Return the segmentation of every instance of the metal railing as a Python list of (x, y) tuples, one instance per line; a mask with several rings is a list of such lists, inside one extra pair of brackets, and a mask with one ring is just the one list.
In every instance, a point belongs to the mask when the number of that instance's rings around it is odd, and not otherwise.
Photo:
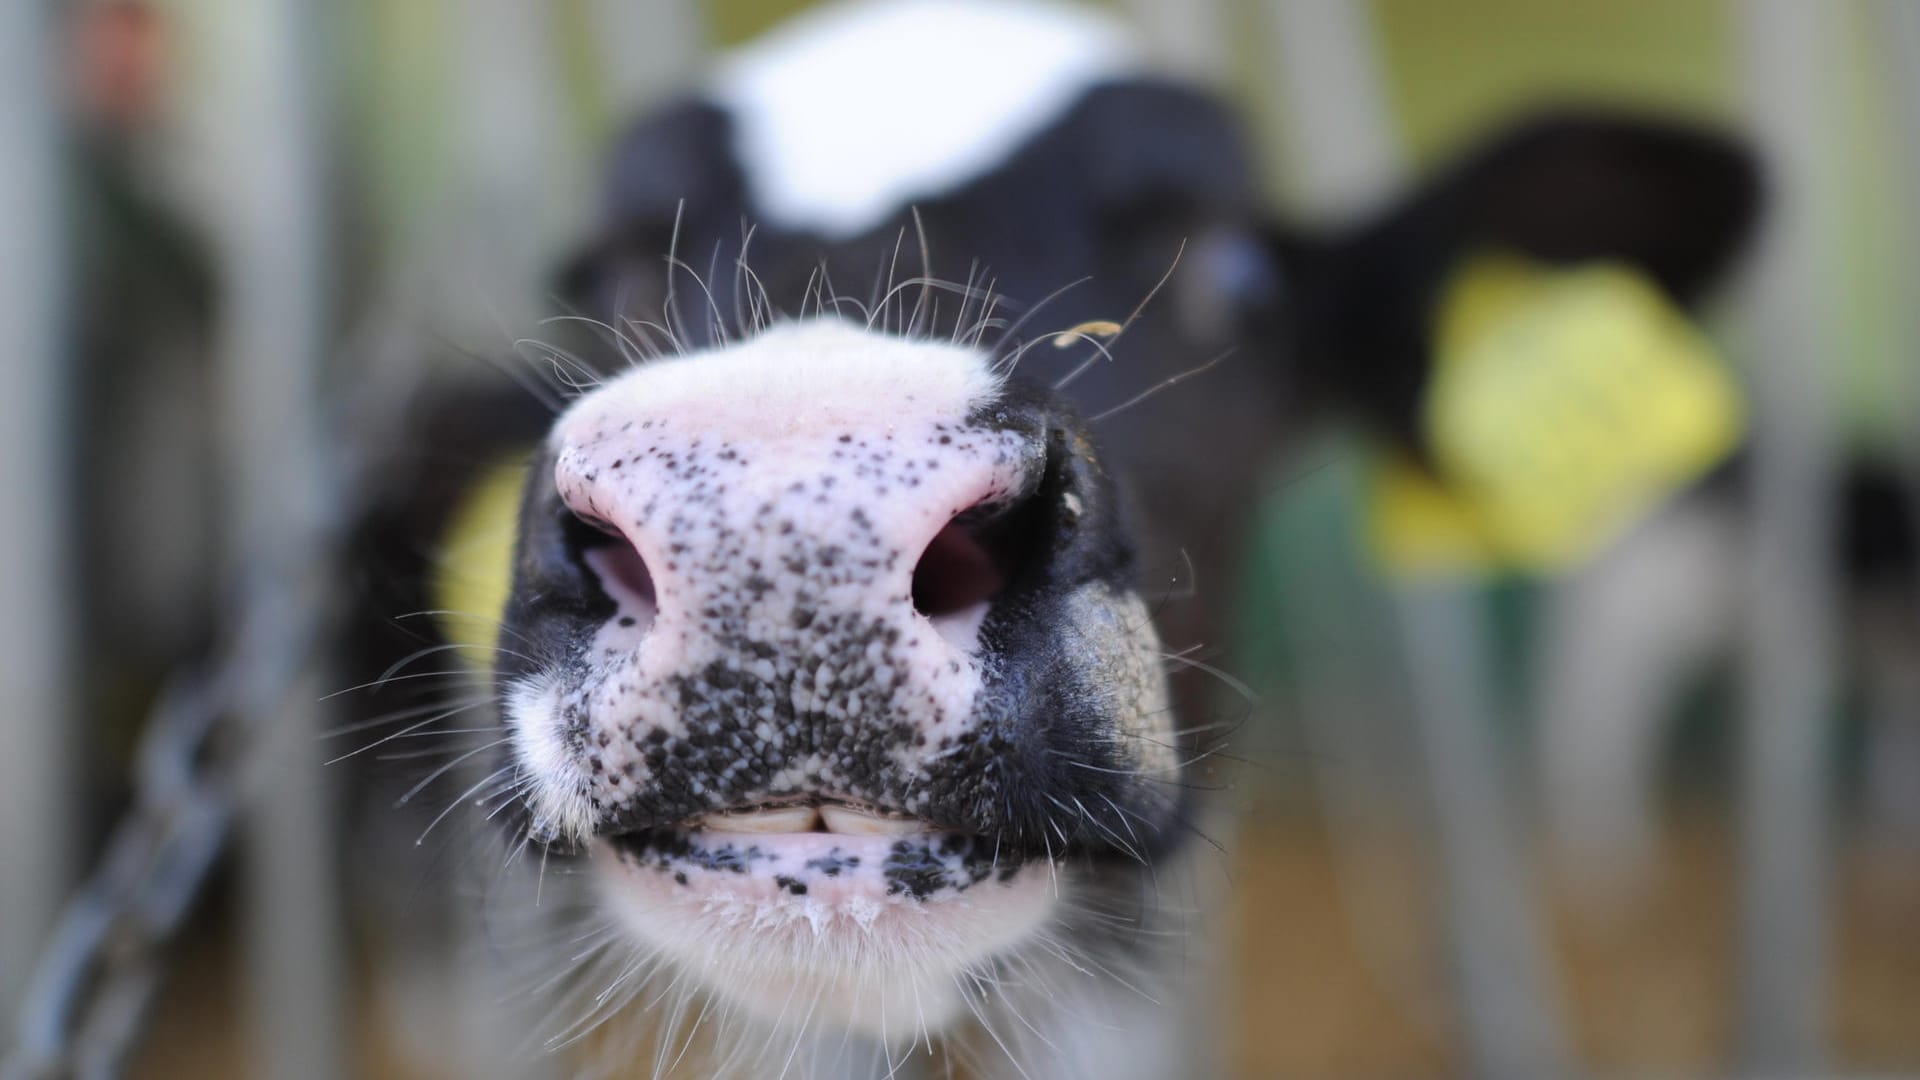
[(0, 1007), (8, 1016), (21, 1005), (18, 990), (75, 867), (66, 826), (75, 813), (72, 677), (72, 574), (69, 527), (71, 500), (63, 482), (69, 389), (63, 364), (67, 284), (54, 49), (56, 23), (53, 4), (24, 0), (0, 10), (0, 216), (9, 237), (0, 247), (0, 375), (0, 503), (6, 527), (0, 530), (0, 701), (0, 878)]
[(1768, 155), (1776, 195), (1754, 270), (1747, 351), (1755, 417), (1752, 444), (1750, 605), (1744, 687), (1746, 733), (1742, 766), (1742, 934), (1738, 1034), (1742, 1063), (1756, 1069), (1815, 1071), (1824, 1065), (1829, 894), (1832, 884), (1824, 737), (1837, 700), (1832, 524), (1837, 509), (1826, 357), (1834, 354), (1824, 287), (1832, 262), (1823, 215), (1832, 210), (1822, 107), (1835, 70), (1831, 13), (1789, 0), (1749, 0), (1741, 6), (1751, 123)]

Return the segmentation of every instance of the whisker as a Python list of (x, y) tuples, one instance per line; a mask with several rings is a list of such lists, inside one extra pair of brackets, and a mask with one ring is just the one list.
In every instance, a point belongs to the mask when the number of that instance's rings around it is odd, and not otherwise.
[(411, 788), (397, 801), (396, 805), (404, 805), (439, 778), (460, 764), (479, 754), (511, 742), (511, 738), (501, 738), (487, 743), (469, 750), (447, 763), (434, 770)]
[(1145, 401), (1189, 379), (1205, 373), (1237, 352), (1239, 348), (1235, 347), (1224, 351), (1202, 364), (1161, 381), (1124, 402), (1089, 418), (1088, 424), (1097, 424)]

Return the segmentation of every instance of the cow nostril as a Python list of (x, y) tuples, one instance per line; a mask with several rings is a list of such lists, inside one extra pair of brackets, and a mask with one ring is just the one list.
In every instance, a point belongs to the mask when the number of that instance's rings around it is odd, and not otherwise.
[(954, 614), (974, 607), (992, 598), (1006, 584), (1006, 575), (984, 544), (958, 522), (950, 522), (932, 540), (916, 566), (912, 583), (913, 600), (916, 610), (931, 618)]
[(653, 577), (644, 559), (631, 543), (619, 539), (588, 548), (583, 554), (586, 562), (599, 578), (603, 589), (618, 606), (622, 614), (621, 625), (634, 627), (644, 633), (657, 611), (657, 601)]
[(967, 646), (976, 633), (988, 602), (1006, 585), (1008, 575), (985, 543), (957, 520), (946, 525), (929, 544), (916, 566), (912, 581), (912, 597), (915, 609), (934, 622), (936, 629), (956, 645)]
[(929, 619), (940, 636), (960, 650), (971, 652), (978, 643), (979, 631), (991, 605), (1007, 592), (1018, 589), (1046, 571), (1049, 522), (1045, 508), (1055, 502), (1038, 496), (979, 504), (955, 516), (929, 542), (914, 569), (911, 589), (913, 605), (919, 614)]

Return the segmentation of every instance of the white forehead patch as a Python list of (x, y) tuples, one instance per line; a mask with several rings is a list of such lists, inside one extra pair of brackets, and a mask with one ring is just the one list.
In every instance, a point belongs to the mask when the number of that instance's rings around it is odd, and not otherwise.
[(758, 212), (771, 223), (844, 238), (867, 230), (914, 200), (942, 194), (985, 172), (1056, 120), (1091, 84), (1138, 71), (1137, 49), (1122, 22), (1091, 10), (1059, 4), (1010, 0), (856, 0), (823, 8), (794, 20), (723, 61), (711, 94), (734, 117), (736, 148)]
[(583, 398), (555, 427), (555, 437), (563, 442), (617, 414), (671, 415), (687, 428), (764, 440), (834, 428), (885, 431), (901, 422), (928, 419), (958, 421), (997, 396), (1001, 382), (983, 351), (940, 342), (908, 340), (865, 329), (849, 321), (827, 318), (774, 326), (737, 345), (646, 363)]

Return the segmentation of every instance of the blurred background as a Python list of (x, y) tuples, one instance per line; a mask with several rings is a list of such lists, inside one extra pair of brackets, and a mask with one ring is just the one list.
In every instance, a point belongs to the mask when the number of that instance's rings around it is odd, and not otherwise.
[[(1130, 0), (1160, 62), (1237, 102), (1279, 209), (1303, 223), (1354, 221), (1469, 144), (1535, 109), (1574, 103), (1626, 106), (1742, 132), (1766, 158), (1771, 196), (1760, 242), (1704, 321), (1746, 399), (1746, 444), (1726, 468), (1548, 570), (1497, 566), (1433, 577), (1377, 555), (1377, 446), (1333, 425), (1272, 470), (1238, 637), (1208, 659), (1246, 687), (1223, 687), (1236, 818), (1210, 867), (1227, 885), (1213, 1018), (1221, 1066), (1239, 1077), (1920, 1075), (1920, 201), (1920, 6), (1904, 0)], [(548, 314), (552, 271), (589, 228), (603, 148), (622, 120), (689, 83), (709, 56), (806, 6), (785, 0), (30, 0), (0, 10), (0, 477), (0, 1009), (23, 1020), (0, 1047), (72, 1046), (141, 1077), (501, 1076), (474, 988), (467, 907), (445, 887), (444, 851), (384, 817), (409, 787), (327, 764), (349, 676), (309, 660), (364, 583), (339, 551), (372, 462), (354, 447), (390, 437), (412, 386), (507, 353)]]

